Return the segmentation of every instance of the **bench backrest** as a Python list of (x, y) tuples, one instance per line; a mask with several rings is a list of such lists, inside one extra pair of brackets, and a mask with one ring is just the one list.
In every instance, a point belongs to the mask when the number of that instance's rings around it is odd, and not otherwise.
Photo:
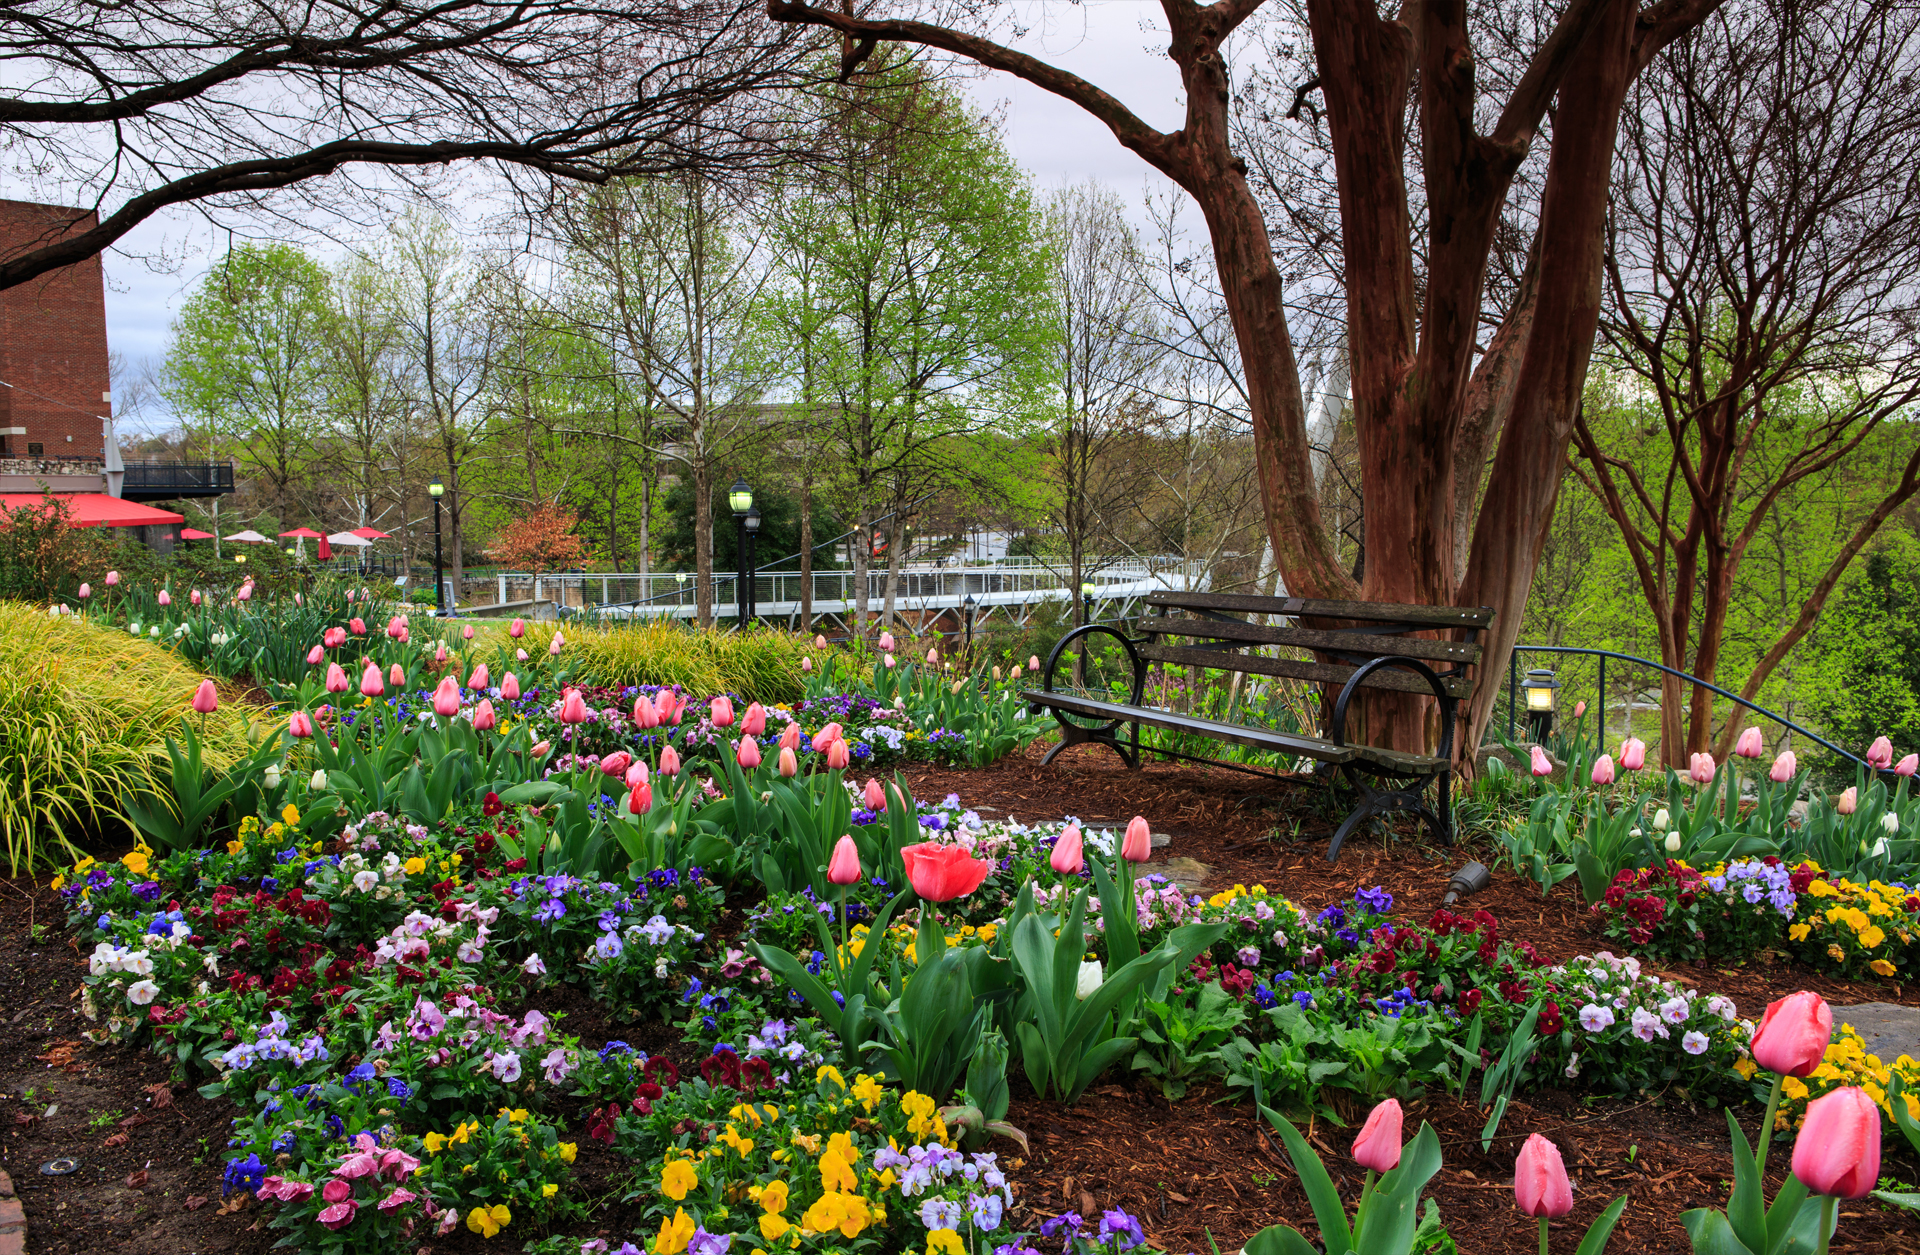
[[(1395, 655), (1418, 659), (1438, 673), (1447, 692), (1458, 699), (1470, 696), (1474, 684), (1463, 671), (1481, 658), (1480, 636), (1494, 617), (1491, 608), (1466, 609), (1231, 594), (1155, 592), (1144, 600), (1156, 613), (1137, 622), (1143, 635), (1153, 639), (1137, 648), (1142, 659), (1176, 665), (1206, 667), (1343, 685), (1361, 665), (1376, 657)], [(1423, 676), (1405, 668), (1383, 667), (1361, 680), (1362, 687), (1426, 694), (1433, 691)], [(1286, 645), (1309, 650), (1330, 661), (1264, 657), (1233, 652), (1256, 645)], [(1237, 616), (1251, 615), (1359, 623), (1356, 628), (1315, 628), (1281, 624), (1257, 625)], [(1434, 631), (1466, 639), (1433, 639), (1409, 634)], [(1168, 637), (1207, 643), (1183, 645), (1159, 643)]]

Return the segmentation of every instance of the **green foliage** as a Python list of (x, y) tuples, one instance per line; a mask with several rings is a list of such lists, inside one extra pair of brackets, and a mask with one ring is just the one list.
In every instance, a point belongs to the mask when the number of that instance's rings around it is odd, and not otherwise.
[(44, 603), (57, 598), (70, 598), (82, 581), (98, 581), (106, 569), (105, 559), (111, 548), (103, 534), (108, 529), (80, 529), (71, 525), (71, 512), (65, 500), (47, 491), (40, 500), (9, 511), (0, 506), (0, 596)]
[[(761, 525), (755, 543), (756, 567), (761, 569), (800, 550), (799, 496), (779, 483), (755, 482), (754, 505), (760, 511)], [(665, 570), (695, 570), (695, 499), (691, 477), (680, 477), (668, 488), (655, 519), (654, 537)], [(719, 475), (712, 486), (713, 570), (739, 571), (738, 532), (727, 497), (733, 480)], [(813, 563), (816, 570), (836, 570), (835, 548), (823, 544), (847, 529), (842, 520), (815, 495), (812, 504), (812, 525), (816, 546)], [(798, 571), (798, 559), (781, 564), (781, 570)]]
[(1828, 738), (1858, 753), (1878, 735), (1887, 735), (1898, 746), (1920, 745), (1920, 541), (1903, 532), (1888, 536), (1885, 543), (1866, 556), (1829, 605), (1813, 642), (1813, 681), (1806, 689)]
[(1228, 992), (1217, 980), (1173, 991), (1165, 1001), (1146, 1000), (1139, 1036), (1141, 1044), (1132, 1061), (1133, 1069), (1144, 1071), (1169, 1101), (1179, 1101), (1194, 1078), (1222, 1073), (1221, 1049), (1232, 1042), (1235, 1030), (1248, 1019), (1240, 999)]

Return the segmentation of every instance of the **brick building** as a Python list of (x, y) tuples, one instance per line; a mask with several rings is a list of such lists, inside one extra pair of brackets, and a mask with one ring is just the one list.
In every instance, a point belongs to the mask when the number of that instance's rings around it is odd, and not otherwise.
[[(97, 256), (0, 291), (0, 383), (0, 435), (0, 492), (31, 492), (41, 483), (55, 490), (100, 492), (105, 486), (106, 418), (111, 412), (102, 262)], [(68, 231), (88, 229), (96, 220), (90, 211), (0, 199), (0, 255), (7, 256), (57, 240)]]

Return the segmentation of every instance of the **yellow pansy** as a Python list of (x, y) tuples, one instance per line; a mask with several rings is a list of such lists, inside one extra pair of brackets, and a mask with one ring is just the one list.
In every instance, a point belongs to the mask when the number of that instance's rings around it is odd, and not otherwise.
[(137, 875), (146, 875), (149, 869), (148, 855), (137, 849), (123, 856), (121, 862), (132, 872)]
[(821, 1137), (816, 1134), (803, 1134), (795, 1131), (791, 1137), (792, 1144), (800, 1147), (812, 1155), (818, 1155), (821, 1145)]
[(851, 1090), (852, 1095), (861, 1102), (864, 1109), (870, 1113), (875, 1110), (876, 1105), (885, 1098), (885, 1089), (872, 1074), (862, 1073), (857, 1078)]
[(283, 809), (281, 816), (282, 821), (290, 827), (299, 825), (300, 819), (300, 813), (294, 804), (288, 803)]
[(666, 1164), (662, 1170), (660, 1188), (662, 1193), (675, 1202), (683, 1200), (689, 1191), (698, 1186), (698, 1174), (692, 1164), (683, 1159), (675, 1159)]
[(846, 1082), (837, 1068), (830, 1064), (820, 1066), (816, 1073), (816, 1082), (831, 1080), (840, 1090), (845, 1091), (848, 1087)]
[(836, 1227), (846, 1238), (856, 1237), (872, 1221), (872, 1215), (864, 1198), (857, 1194), (829, 1190), (809, 1208), (802, 1220), (804, 1226), (822, 1234)]
[(469, 1229), (489, 1240), (510, 1224), (511, 1218), (510, 1209), (504, 1204), (496, 1204), (489, 1208), (475, 1207), (468, 1214), (466, 1224)]
[(784, 1217), (772, 1212), (765, 1212), (759, 1219), (759, 1230), (767, 1241), (777, 1241), (793, 1227)]
[(858, 1189), (858, 1182), (848, 1160), (834, 1150), (821, 1155), (819, 1162), (823, 1186), (830, 1191), (852, 1192)]
[(1804, 923), (1794, 923), (1788, 927), (1789, 939), (1796, 942), (1803, 941), (1811, 934), (1811, 925)]
[(428, 1155), (437, 1154), (448, 1143), (448, 1137), (436, 1131), (427, 1133), (423, 1139), (424, 1145)]
[(719, 1143), (732, 1147), (743, 1159), (752, 1152), (754, 1145), (754, 1140), (741, 1137), (733, 1125), (729, 1123), (724, 1132), (716, 1139)]
[(1807, 892), (1812, 896), (1819, 897), (1832, 897), (1837, 896), (1838, 892), (1830, 882), (1823, 880), (1814, 880), (1809, 884)]
[(1873, 949), (1879, 947), (1886, 939), (1886, 933), (1877, 926), (1870, 926), (1858, 931), (1858, 940), (1863, 949)]
[(522, 1123), (529, 1119), (529, 1113), (527, 1109), (509, 1109), (504, 1107), (499, 1109), (498, 1115), (507, 1119), (512, 1123)]
[(769, 1213), (783, 1212), (789, 1201), (788, 1185), (785, 1181), (776, 1179), (758, 1190), (757, 1201)]
[(965, 1249), (956, 1231), (949, 1228), (929, 1230), (926, 1249), (927, 1255), (965, 1255)]
[(1874, 959), (1870, 965), (1870, 969), (1876, 974), (1885, 977), (1890, 977), (1896, 974), (1897, 969), (1894, 964), (1884, 959)]
[(671, 1219), (663, 1219), (660, 1230), (651, 1248), (657, 1255), (676, 1255), (686, 1249), (696, 1229), (695, 1223), (681, 1207)]
[(554, 1183), (548, 1183), (542, 1186), (542, 1198), (551, 1198), (558, 1192), (559, 1186)]
[(558, 1144), (556, 1148), (562, 1160), (568, 1164), (574, 1164), (577, 1154), (577, 1144), (573, 1142), (563, 1142)]
[(403, 865), (405, 872), (409, 875), (416, 875), (425, 871), (427, 865), (423, 857), (415, 856), (407, 859)]

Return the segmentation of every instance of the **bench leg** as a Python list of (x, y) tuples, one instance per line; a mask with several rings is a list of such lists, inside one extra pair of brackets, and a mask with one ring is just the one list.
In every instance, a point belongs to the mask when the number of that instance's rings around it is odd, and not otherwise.
[(1426, 786), (1437, 776), (1425, 776), (1393, 788), (1375, 789), (1351, 765), (1342, 765), (1347, 779), (1360, 795), (1355, 807), (1345, 818), (1330, 841), (1326, 857), (1331, 862), (1337, 861), (1343, 842), (1367, 819), (1397, 811), (1411, 812), (1419, 817), (1431, 833), (1448, 844), (1452, 844), (1449, 772), (1437, 773), (1439, 814), (1429, 807), (1424, 797)]
[[(1140, 767), (1137, 749), (1133, 754), (1109, 732), (1088, 730), (1062, 720), (1058, 724), (1061, 735), (1061, 740), (1043, 756), (1042, 765), (1047, 765), (1066, 748), (1078, 744), (1095, 744), (1106, 745), (1122, 758), (1124, 764), (1131, 770)], [(1137, 740), (1137, 726), (1134, 734)]]

